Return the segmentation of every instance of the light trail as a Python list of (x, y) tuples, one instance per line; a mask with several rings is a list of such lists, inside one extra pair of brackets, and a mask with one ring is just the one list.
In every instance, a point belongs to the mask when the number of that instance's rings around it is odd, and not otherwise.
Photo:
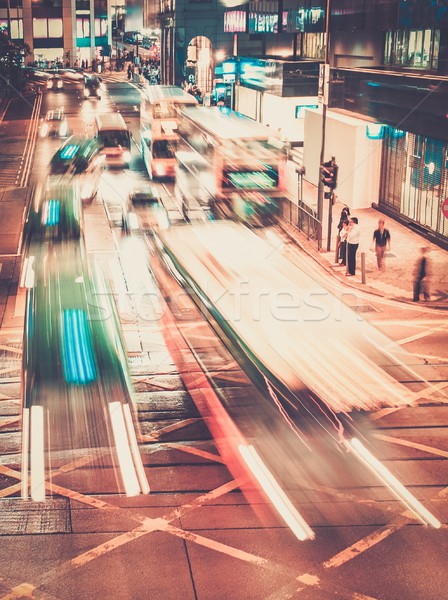
[(383, 482), (396, 497), (425, 525), (429, 525), (438, 530), (441, 526), (441, 522), (425, 508), (421, 502), (415, 498), (395, 476), (377, 459), (370, 452), (356, 437), (345, 443), (356, 457), (371, 470), (378, 479)]
[(239, 445), (239, 450), (242, 456), (250, 470), (254, 475), (265, 493), (283, 519), (297, 538), (301, 541), (310, 540), (314, 539), (315, 535), (313, 531), (293, 505), (281, 487), (260, 457), (255, 448), (251, 445)]
[(33, 501), (39, 502), (45, 500), (45, 471), (44, 448), (44, 411), (43, 406), (37, 405), (31, 407), (31, 436), (30, 451), (31, 463), (30, 467), (31, 475), (31, 497)]

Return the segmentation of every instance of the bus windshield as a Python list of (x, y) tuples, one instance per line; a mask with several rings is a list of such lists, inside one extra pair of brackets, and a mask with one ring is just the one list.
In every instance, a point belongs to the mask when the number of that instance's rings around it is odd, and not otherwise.
[(120, 146), (129, 150), (130, 146), (130, 139), (129, 132), (120, 130), (116, 131), (110, 130), (102, 131), (98, 132), (98, 137), (102, 144), (106, 148), (118, 147)]
[(169, 140), (164, 139), (160, 140), (153, 140), (152, 152), (154, 159), (168, 159), (175, 158), (175, 154), (177, 150), (177, 140)]

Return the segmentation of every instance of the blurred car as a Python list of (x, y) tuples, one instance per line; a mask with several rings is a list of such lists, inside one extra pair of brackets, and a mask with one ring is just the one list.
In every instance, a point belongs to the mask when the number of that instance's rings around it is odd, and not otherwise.
[(31, 67), (24, 67), (23, 72), (27, 80), (34, 83), (39, 84), (45, 85), (50, 76), (47, 72)]
[(63, 108), (56, 110), (49, 110), (46, 115), (42, 120), (40, 128), (40, 137), (48, 137), (67, 138), (70, 134), (70, 129)]
[(160, 200), (160, 194), (156, 186), (152, 185), (153, 186), (146, 186), (142, 188), (136, 189), (130, 193), (129, 198), (130, 203), (133, 204), (158, 203)]
[(84, 97), (85, 99), (89, 98), (94, 97), (101, 99), (102, 93), (103, 91), (102, 78), (94, 74), (93, 76), (85, 78), (84, 91)]
[(84, 74), (82, 69), (67, 68), (65, 69), (59, 69), (58, 72), (63, 78), (70, 80), (76, 81), (80, 81), (84, 79)]
[(61, 77), (57, 74), (51, 74), (46, 83), (47, 89), (58, 90), (63, 88), (63, 81)]

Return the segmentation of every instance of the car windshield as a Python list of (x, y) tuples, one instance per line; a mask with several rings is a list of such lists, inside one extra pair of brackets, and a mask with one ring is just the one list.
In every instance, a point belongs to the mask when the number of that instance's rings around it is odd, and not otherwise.
[(156, 140), (153, 142), (152, 153), (154, 158), (164, 158), (168, 159), (170, 158), (174, 158), (177, 150), (177, 140)]
[(100, 86), (100, 80), (96, 77), (92, 77), (86, 81), (86, 87), (97, 88)]
[(98, 133), (98, 137), (104, 147), (108, 148), (120, 146), (129, 149), (130, 147), (130, 139), (128, 131), (102, 131)]

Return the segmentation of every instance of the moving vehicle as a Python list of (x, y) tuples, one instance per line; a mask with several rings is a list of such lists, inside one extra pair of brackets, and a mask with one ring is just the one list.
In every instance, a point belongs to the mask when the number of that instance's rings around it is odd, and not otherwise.
[(88, 139), (75, 136), (71, 136), (57, 151), (52, 158), (50, 164), (50, 171), (51, 175), (55, 175), (66, 176), (74, 178), (79, 186), (81, 199), (83, 203), (92, 202), (97, 193), (100, 180), (104, 167), (105, 157), (101, 153), (101, 146), (97, 139)]
[[(225, 215), (249, 224), (258, 225), (267, 224), (278, 209), (277, 198), (282, 195), (286, 153), (285, 148), (278, 135), (269, 128), (256, 122), (249, 118), (226, 107), (200, 108), (186, 107), (181, 112), (179, 135), (183, 142), (181, 148), (197, 154), (209, 164), (212, 175), (202, 182), (203, 191), (197, 190), (194, 194), (205, 197), (212, 192), (215, 196), (215, 207)], [(177, 173), (181, 177), (181, 169)]]
[(45, 118), (41, 119), (40, 134), (41, 137), (50, 137), (67, 138), (70, 134), (69, 125), (63, 108), (60, 109), (47, 111)]
[(102, 78), (96, 75), (92, 75), (91, 77), (86, 77), (84, 84), (84, 98), (86, 99), (94, 97), (101, 100), (103, 89)]
[(97, 115), (95, 123), (95, 135), (102, 147), (102, 152), (106, 158), (106, 163), (110, 166), (120, 167), (129, 166), (131, 159), (131, 140), (128, 128), (122, 116), (118, 113)]
[(126, 201), (122, 205), (122, 229), (127, 234), (136, 233), (150, 229), (152, 221), (150, 211), (152, 206), (158, 207), (160, 200), (160, 194), (155, 185), (151, 185), (146, 187), (133, 190), (129, 195)]
[(63, 89), (64, 85), (62, 78), (57, 74), (51, 74), (49, 78), (47, 79), (46, 84), (47, 89), (58, 90)]
[(178, 128), (181, 108), (188, 106), (197, 106), (197, 101), (192, 95), (185, 92), (179, 87), (167, 85), (147, 85), (142, 90), (140, 112), (140, 133), (142, 157), (150, 178), (157, 177), (174, 177), (176, 162), (175, 154), (178, 149)]
[(176, 153), (175, 182), (174, 194), (178, 204), (186, 220), (190, 220), (194, 211), (202, 211), (213, 208), (216, 192), (216, 188), (214, 175), (212, 165), (204, 158), (200, 154), (193, 150), (181, 150)]

